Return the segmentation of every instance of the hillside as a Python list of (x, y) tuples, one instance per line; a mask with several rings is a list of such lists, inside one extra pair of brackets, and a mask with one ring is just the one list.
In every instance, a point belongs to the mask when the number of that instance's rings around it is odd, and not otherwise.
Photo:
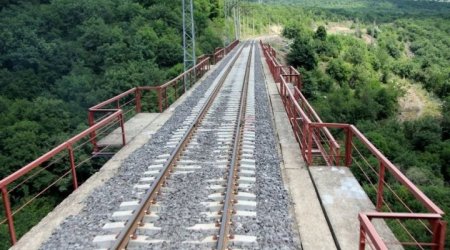
[[(244, 26), (244, 31), (263, 35), (273, 25), (284, 25), (283, 35), (289, 45), (277, 44), (277, 39), (270, 39), (276, 48), (289, 51), (286, 56), (288, 63), (295, 66), (303, 75), (303, 92), (325, 122), (353, 123), (422, 190), (446, 212), (446, 218), (449, 222), (450, 206), (450, 81), (450, 3), (445, 3), (422, 1), (337, 1), (283, 1), (290, 6), (282, 5), (250, 4), (246, 6), (247, 23), (252, 25)], [(351, 168), (369, 195), (375, 194), (368, 178), (356, 166)], [(409, 239), (397, 227), (394, 231), (404, 240)], [(420, 109), (409, 114), (404, 112), (415, 109)], [(404, 200), (415, 200), (405, 195)], [(402, 187), (396, 187), (399, 193)], [(342, 134), (335, 134), (339, 139)]]
[[(87, 108), (134, 86), (157, 85), (180, 73), (183, 68), (181, 2), (160, 0), (53, 0), (15, 1), (0, 1), (0, 179), (15, 171), (73, 135), (87, 126)], [(207, 1), (195, 0), (198, 55), (212, 52), (217, 47), (223, 46), (222, 35), (222, 23), (218, 1)], [(58, 182), (56, 190), (34, 203), (16, 218), (16, 229), (20, 235), (36, 222), (71, 191), (70, 180)], [(61, 170), (42, 170), (40, 177), (16, 191), (19, 197), (28, 195), (59, 175)], [(88, 164), (78, 170), (80, 181), (85, 180), (100, 167), (104, 159), (97, 159), (92, 164)], [(0, 228), (0, 248), (8, 246), (6, 225), (2, 224)], [(3, 219), (3, 204), (0, 210)], [(18, 202), (13, 195), (13, 203)]]

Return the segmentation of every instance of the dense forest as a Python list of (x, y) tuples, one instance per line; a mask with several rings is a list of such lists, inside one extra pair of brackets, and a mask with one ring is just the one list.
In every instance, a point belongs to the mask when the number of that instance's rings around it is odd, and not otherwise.
[[(180, 73), (183, 68), (181, 1), (159, 0), (23, 0), (9, 0), (0, 2), (0, 179), (10, 174), (83, 129), (87, 127), (87, 108), (134, 86), (158, 85)], [(218, 0), (195, 0), (195, 18), (197, 38), (197, 55), (213, 52), (215, 48), (223, 46), (223, 30), (224, 23)], [(71, 192), (70, 180), (58, 183), (56, 190), (33, 203), (22, 212), (16, 216), (16, 229), (20, 235), (27, 231), (30, 226), (37, 222), (66, 195)], [(13, 204), (20, 203), (17, 199), (41, 189), (61, 172), (45, 171), (17, 191), (17, 197), (12, 196)], [(78, 170), (81, 179), (85, 179), (98, 169), (99, 165), (91, 164)], [(6, 248), (9, 244), (6, 227), (3, 223), (0, 227), (0, 248)], [(0, 221), (4, 219), (3, 206), (0, 201)]]
[[(396, 0), (388, 1), (347, 1), (343, 0), (327, 1), (293, 1), (285, 1), (289, 6), (274, 5), (269, 8), (263, 4), (252, 4), (247, 6), (246, 12), (253, 21), (244, 30), (253, 30), (251, 26), (255, 26), (256, 33), (262, 34), (276, 24), (284, 27), (282, 34), (288, 40), (287, 45), (272, 43), (282, 52), (288, 48), (285, 58), (288, 63), (297, 67), (303, 75), (303, 92), (325, 122), (340, 122), (356, 124), (359, 129), (422, 190), (445, 211), (447, 222), (450, 217), (450, 52), (450, 3)], [(426, 113), (405, 119), (399, 119), (401, 107), (399, 100), (408, 94), (404, 86), (420, 85), (435, 99), (439, 100), (438, 112)], [(373, 191), (357, 168), (352, 168), (368, 193), (374, 195)], [(449, 234), (447, 230), (447, 245), (450, 244)], [(399, 185), (396, 192), (404, 193)], [(401, 234), (401, 230), (397, 229), (393, 230)]]
[[(353, 123), (415, 183), (446, 212), (448, 221), (450, 210), (450, 4), (437, 1), (383, 0), (282, 0), (256, 0), (242, 4), (242, 35), (253, 36), (266, 34), (275, 26), (283, 27), (283, 35), (288, 41), (286, 45), (273, 44), (280, 50), (288, 52), (284, 59), (298, 68), (303, 75), (304, 87), (303, 91), (324, 121)], [(0, 3), (0, 179), (6, 176), (86, 127), (86, 111), (88, 107), (134, 86), (157, 85), (182, 72), (181, 1), (151, 0), (7, 0)], [(221, 0), (195, 0), (195, 14), (198, 55), (212, 52), (215, 47), (223, 46), (226, 26), (222, 17)], [(17, 230), (20, 236), (44, 216), (64, 197), (71, 192), (70, 181), (60, 182), (51, 195), (42, 197), (15, 217)], [(427, 113), (408, 119), (399, 119), (400, 105), (399, 100), (407, 94), (402, 85), (419, 84), (439, 102), (438, 113)], [(59, 173), (44, 171), (45, 175), (19, 190), (20, 198), (38, 189)], [(0, 226), (0, 249), (9, 246), (6, 225)], [(90, 165), (77, 171), (84, 180), (98, 169), (98, 165)], [(0, 222), (3, 218), (3, 207), (0, 207)]]

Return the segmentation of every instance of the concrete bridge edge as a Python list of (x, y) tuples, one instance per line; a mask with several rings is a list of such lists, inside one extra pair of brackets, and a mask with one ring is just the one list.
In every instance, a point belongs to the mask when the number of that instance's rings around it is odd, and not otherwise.
[[(113, 177), (118, 171), (123, 161), (136, 150), (151, 140), (152, 136), (138, 136), (127, 142), (126, 146), (113, 156), (98, 172), (93, 175), (84, 183), (48, 214), (35, 226), (29, 231), (21, 237), (19, 241), (9, 249), (16, 250), (22, 249), (25, 250), (36, 250), (51, 237), (52, 232), (60, 226), (67, 217), (78, 214), (86, 205), (85, 200), (95, 189)], [(167, 120), (171, 117), (176, 107), (185, 101), (185, 99), (190, 96), (203, 80), (209, 76), (213, 71), (223, 63), (223, 59), (220, 63), (211, 66), (210, 70), (189, 90), (168, 108), (164, 112), (159, 114), (143, 131), (149, 132), (155, 132), (164, 125)]]
[[(272, 112), (273, 122), (278, 140), (278, 150), (282, 160), (280, 164), (285, 187), (288, 191), (292, 203), (291, 212), (295, 219), (296, 225), (293, 226), (299, 233), (302, 249), (306, 250), (319, 249), (328, 250), (337, 249), (330, 229), (325, 216), (321, 207), (320, 202), (309, 174), (306, 164), (300, 154), (300, 149), (290, 125), (290, 123), (273, 78), (265, 61), (261, 58), (266, 81), (265, 82), (270, 102)], [(262, 50), (260, 55), (263, 57)]]

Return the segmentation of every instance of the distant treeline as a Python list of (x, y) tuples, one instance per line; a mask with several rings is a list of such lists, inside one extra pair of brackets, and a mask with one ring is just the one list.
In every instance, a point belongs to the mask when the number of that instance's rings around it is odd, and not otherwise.
[[(181, 1), (150, 0), (7, 0), (0, 2), (0, 179), (15, 171), (87, 126), (87, 108), (132, 87), (159, 84), (181, 72), (183, 68)], [(224, 25), (218, 0), (195, 0), (195, 16), (198, 54), (214, 52), (215, 47), (223, 47)], [(49, 195), (37, 200), (15, 217), (17, 230), (20, 235), (24, 233), (71, 191), (71, 180), (63, 180)], [(14, 205), (40, 190), (61, 174), (63, 169), (46, 169), (13, 193), (12, 200)], [(77, 169), (80, 180), (86, 179), (101, 166), (102, 159)], [(6, 226), (0, 225), (0, 250), (9, 246)], [(3, 207), (0, 200), (0, 220), (4, 220)]]
[[(284, 26), (283, 35), (291, 41), (286, 58), (289, 64), (296, 66), (303, 75), (303, 92), (325, 122), (340, 122), (356, 124), (359, 129), (422, 190), (445, 211), (447, 222), (450, 217), (450, 9), (450, 3), (444, 3), (421, 1), (380, 1), (321, 0), (317, 1), (275, 1), (295, 4), (290, 6), (257, 4), (248, 4), (245, 9), (246, 30), (253, 31), (253, 23), (256, 33), (263, 33), (276, 23)], [(399, 98), (405, 94), (400, 85), (405, 82), (420, 84), (442, 102), (442, 107), (438, 114), (423, 116), (405, 121), (399, 120)], [(369, 195), (374, 198), (374, 191), (366, 178), (355, 165), (352, 170)], [(393, 182), (394, 188), (411, 207), (420, 208), (415, 199), (407, 195), (403, 187)], [(404, 231), (395, 224), (390, 224), (401, 240), (411, 241)], [(333, 34), (327, 33), (327, 25), (343, 27), (346, 32)], [(414, 234), (421, 240), (425, 234), (411, 222)], [(397, 211), (403, 211), (401, 205), (392, 207)], [(447, 237), (447, 245), (450, 245), (450, 233)], [(283, 47), (278, 48), (282, 51), (287, 49)]]

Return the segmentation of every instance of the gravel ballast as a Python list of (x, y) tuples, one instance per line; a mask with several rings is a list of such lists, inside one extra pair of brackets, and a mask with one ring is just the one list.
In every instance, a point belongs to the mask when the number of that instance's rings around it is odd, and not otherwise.
[(259, 47), (257, 45), (255, 65), (256, 130), (256, 153), (255, 157), (256, 161), (256, 192), (258, 205), (257, 210), (258, 217), (257, 224), (259, 228), (258, 242), (260, 249), (300, 249), (298, 236), (293, 229), (294, 220), (292, 216), (289, 212), (290, 199), (286, 189), (284, 187), (280, 166), (280, 158), (278, 153), (277, 142), (275, 135), (271, 106), (269, 102), (265, 81), (261, 55)]
[(106, 223), (110, 221), (111, 214), (115, 211), (122, 202), (130, 200), (130, 196), (136, 198), (132, 188), (133, 184), (137, 183), (142, 173), (149, 164), (156, 159), (158, 155), (169, 154), (172, 149), (161, 147), (167, 142), (174, 131), (179, 128), (189, 115), (192, 109), (198, 102), (230, 60), (239, 49), (239, 45), (228, 56), (224, 58), (209, 76), (204, 79), (188, 98), (180, 105), (175, 109), (173, 114), (169, 120), (152, 136), (151, 140), (142, 147), (133, 152), (122, 164), (116, 176), (107, 181), (102, 187), (95, 189), (87, 199), (86, 204), (82, 212), (75, 216), (71, 216), (64, 220), (58, 229), (53, 232), (49, 240), (42, 245), (39, 249), (94, 249), (95, 247), (92, 241), (95, 236), (103, 233), (102, 226)]
[[(235, 110), (230, 103), (235, 103), (235, 95), (239, 95), (240, 85), (235, 83), (241, 76), (232, 77), (233, 85), (225, 86), (205, 120), (201, 131), (192, 139), (197, 145), (191, 147), (181, 159), (183, 165), (187, 168), (186, 173), (178, 173), (172, 174), (157, 203), (160, 208), (156, 213), (159, 217), (153, 224), (162, 229), (149, 238), (166, 240), (164, 243), (141, 245), (141, 249), (211, 249), (212, 245), (192, 244), (192, 242), (201, 241), (214, 232), (201, 231), (187, 229), (196, 225), (214, 222), (208, 215), (205, 206), (211, 191), (204, 186), (218, 184), (213, 181), (226, 177), (227, 171), (221, 162), (228, 158), (228, 151), (224, 148), (229, 142), (222, 142), (218, 132), (219, 128), (226, 129), (233, 121), (229, 114)], [(159, 156), (172, 153), (173, 148), (163, 146), (183, 127), (183, 123), (192, 116), (192, 112), (206, 92), (212, 88), (212, 83), (239, 49), (239, 47), (228, 56), (219, 65), (193, 92), (187, 99), (174, 110), (174, 114), (153, 136), (150, 141), (130, 155), (123, 163), (116, 176), (109, 180), (101, 187), (94, 190), (87, 200), (86, 205), (80, 214), (68, 217), (47, 242), (42, 245), (40, 249), (93, 249), (97, 247), (93, 242), (94, 236), (106, 234), (103, 225), (112, 221), (111, 216), (122, 202), (138, 199), (142, 196), (133, 190), (133, 185), (137, 183), (148, 166), (155, 163)], [(272, 121), (272, 114), (266, 88), (260, 50), (257, 44), (253, 50), (255, 62), (254, 68), (255, 114), (255, 139), (256, 143), (254, 152), (256, 181), (254, 186), (245, 191), (256, 194), (256, 217), (241, 217), (233, 222), (232, 231), (237, 235), (256, 236), (257, 244), (238, 247), (244, 249), (301, 249), (299, 239), (292, 226), (294, 220), (289, 212), (290, 200), (282, 179), (276, 138)], [(246, 58), (237, 60), (239, 68), (245, 67)]]
[(265, 83), (261, 54), (258, 46), (255, 50), (255, 66), (254, 70), (255, 84), (255, 96), (256, 144), (255, 151), (256, 173), (256, 184), (253, 191), (256, 195), (257, 209), (257, 218), (240, 218), (234, 228), (235, 234), (244, 234), (250, 232), (257, 237), (258, 249), (301, 249), (298, 234), (294, 232), (293, 227), (294, 220), (289, 212), (290, 197), (284, 187), (280, 166), (280, 159), (277, 148), (277, 142), (273, 125), (273, 118)]

